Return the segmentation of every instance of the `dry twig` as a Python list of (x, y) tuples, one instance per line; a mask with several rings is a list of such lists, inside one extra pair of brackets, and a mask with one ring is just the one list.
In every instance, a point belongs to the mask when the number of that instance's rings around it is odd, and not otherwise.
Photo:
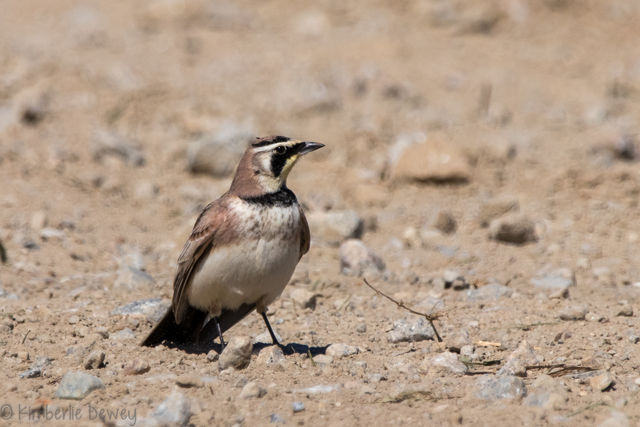
[(417, 311), (407, 306), (402, 302), (397, 300), (386, 294), (382, 292), (373, 286), (368, 282), (366, 278), (363, 278), (364, 283), (370, 288), (378, 294), (386, 298), (397, 305), (398, 307), (406, 310), (413, 314), (424, 317), (430, 324), (439, 343), (443, 341), (436, 328), (433, 322), (439, 317), (436, 315), (429, 315), (429, 314)]

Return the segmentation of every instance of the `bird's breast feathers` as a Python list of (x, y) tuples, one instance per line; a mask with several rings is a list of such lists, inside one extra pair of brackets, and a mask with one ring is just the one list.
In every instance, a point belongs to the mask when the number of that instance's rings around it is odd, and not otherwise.
[(199, 269), (194, 275), (189, 290), (189, 304), (213, 314), (223, 308), (234, 309), (246, 302), (256, 302), (261, 299), (267, 304), (279, 296), (289, 280), (300, 258), (301, 214), (297, 203), (286, 206), (265, 206), (234, 198), (227, 206), (231, 220), (225, 224), (234, 227), (237, 238), (219, 246), (214, 243), (211, 250)]

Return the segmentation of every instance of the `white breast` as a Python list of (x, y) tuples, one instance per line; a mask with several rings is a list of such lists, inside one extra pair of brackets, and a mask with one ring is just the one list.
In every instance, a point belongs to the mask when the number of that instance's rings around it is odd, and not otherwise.
[(218, 315), (222, 309), (234, 309), (243, 304), (259, 303), (266, 306), (278, 297), (290, 279), (300, 258), (299, 211), (297, 206), (262, 208), (239, 200), (230, 205), (239, 218), (243, 218), (241, 233), (244, 237), (235, 244), (230, 244), (220, 247), (214, 246), (199, 271), (195, 273), (188, 291), (189, 304), (197, 308), (207, 311), (214, 316)]

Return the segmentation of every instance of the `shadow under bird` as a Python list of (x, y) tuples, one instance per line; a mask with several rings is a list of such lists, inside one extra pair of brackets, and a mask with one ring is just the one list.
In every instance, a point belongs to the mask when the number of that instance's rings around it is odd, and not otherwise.
[(258, 138), (248, 147), (240, 161), (228, 192), (205, 207), (197, 219), (190, 236), (186, 242), (179, 257), (171, 307), (142, 343), (143, 346), (155, 346), (165, 341), (178, 344), (197, 343), (218, 337), (224, 349), (223, 333), (255, 309), (263, 318), (274, 344), (280, 345), (266, 316), (267, 306), (280, 295), (290, 279), (301, 257), (309, 250), (310, 234), (306, 219), (294, 193), (286, 185), (287, 176), (300, 157), (325, 146), (321, 143), (300, 141), (281, 136)]

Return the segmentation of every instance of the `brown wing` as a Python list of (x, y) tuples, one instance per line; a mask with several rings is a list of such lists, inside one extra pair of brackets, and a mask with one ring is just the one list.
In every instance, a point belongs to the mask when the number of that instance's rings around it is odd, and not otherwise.
[(194, 275), (198, 270), (210, 251), (213, 247), (225, 243), (234, 233), (234, 229), (230, 227), (229, 214), (226, 208), (226, 201), (224, 196), (206, 206), (196, 221), (190, 237), (186, 242), (178, 259), (178, 267), (174, 283), (174, 291), (172, 305), (176, 323), (180, 324), (185, 317), (189, 309), (188, 296), (188, 288)]
[(300, 258), (309, 251), (310, 245), (310, 232), (307, 220), (301, 207), (299, 207), (300, 217), (300, 225), (299, 223), (301, 237), (300, 242)]

